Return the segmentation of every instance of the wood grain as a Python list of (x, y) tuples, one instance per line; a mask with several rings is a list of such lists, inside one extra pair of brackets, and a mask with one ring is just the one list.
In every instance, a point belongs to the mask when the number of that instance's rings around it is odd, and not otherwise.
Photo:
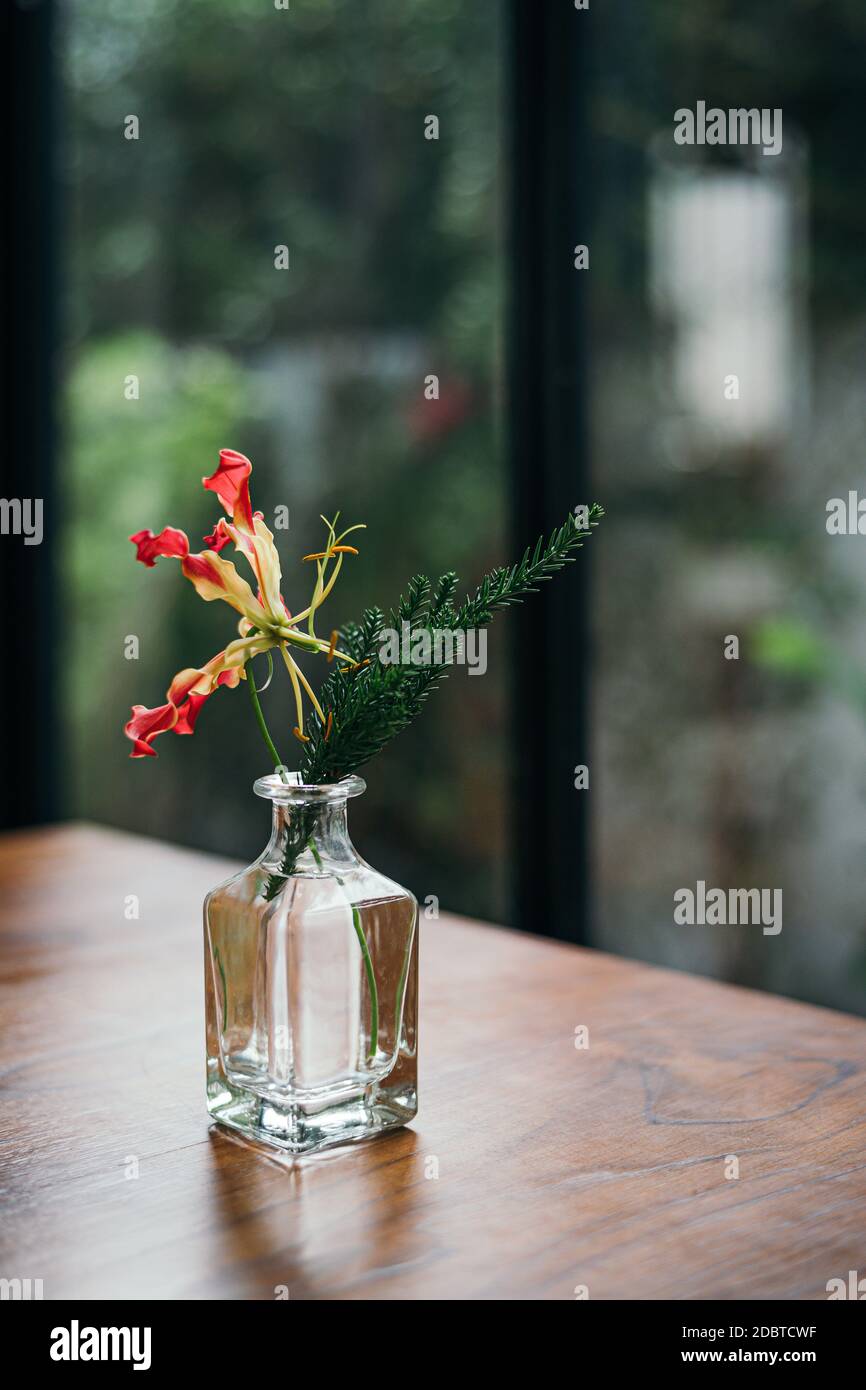
[[(413, 1128), (353, 1149), (282, 1166), (210, 1129), (203, 1103), (201, 898), (231, 865), (102, 828), (64, 827), (0, 839), (2, 1240), (0, 1277), (43, 1278), (45, 1298), (272, 1299), (279, 1285), (294, 1299), (572, 1299), (583, 1284), (592, 1298), (826, 1298), (826, 1280), (866, 1266), (866, 1022), (846, 1016), (452, 918), (423, 923), (420, 1110)], [(124, 917), (128, 894), (140, 899), (139, 920)], [(590, 1029), (587, 1051), (573, 1045), (580, 1025)], [(728, 1155), (739, 1159), (739, 1179), (725, 1178)]]

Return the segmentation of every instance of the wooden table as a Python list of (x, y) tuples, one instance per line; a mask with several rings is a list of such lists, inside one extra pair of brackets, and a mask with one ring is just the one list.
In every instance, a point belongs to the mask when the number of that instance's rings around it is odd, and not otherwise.
[[(294, 1299), (571, 1299), (584, 1286), (592, 1299), (825, 1298), (828, 1279), (866, 1268), (866, 1024), (859, 1019), (492, 928), (444, 918), (422, 924), (421, 1109), (413, 1128), (349, 1150), (282, 1167), (210, 1128), (203, 1104), (201, 898), (230, 866), (204, 855), (101, 829), (64, 827), (0, 838), (2, 1051), (0, 1277), (43, 1278), (45, 1298), (273, 1299), (279, 1285)], [(124, 915), (130, 894), (141, 902), (138, 921)], [(575, 1047), (580, 1027), (589, 1028), (589, 1048)]]

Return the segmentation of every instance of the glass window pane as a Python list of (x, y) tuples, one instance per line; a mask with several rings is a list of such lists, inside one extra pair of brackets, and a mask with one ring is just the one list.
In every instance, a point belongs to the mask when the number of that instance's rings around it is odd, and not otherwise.
[[(265, 764), (244, 691), (221, 691), (203, 712), (195, 738), (161, 741), (158, 766), (126, 762), (120, 726), (130, 703), (157, 704), (176, 670), (208, 660), (235, 632), (221, 605), (204, 606), (166, 561), (150, 572), (135, 564), (127, 535), (144, 527), (180, 526), (195, 539), (213, 528), (214, 500), (199, 487), (225, 445), (254, 459), (253, 500), (272, 526), (277, 507), (288, 508), (289, 530), (279, 532), (288, 604), (297, 612), (311, 581), (299, 559), (321, 543), (320, 511), (368, 526), (328, 615), (337, 624), (372, 604), (389, 608), (413, 573), (457, 569), (466, 584), (504, 558), (504, 496), (496, 384), (502, 299), (500, 245), (500, 15), (495, 0), (466, 5), (450, 0), (294, 0), (289, 10), (243, 0), (72, 0), (66, 17), (67, 159), (72, 206), (65, 481), (74, 617), (68, 634), (69, 740), (75, 771), (71, 813), (237, 855), (260, 850), (265, 828), (249, 787)], [(482, 682), (456, 671), (412, 730), (376, 762), (356, 818), (359, 847), (422, 896), (440, 895), (448, 906), (495, 919), (504, 915), (505, 645), (498, 642)], [(285, 760), (292, 766), (290, 692), (275, 680), (267, 708)], [(129, 637), (138, 638), (138, 658), (127, 659)]]

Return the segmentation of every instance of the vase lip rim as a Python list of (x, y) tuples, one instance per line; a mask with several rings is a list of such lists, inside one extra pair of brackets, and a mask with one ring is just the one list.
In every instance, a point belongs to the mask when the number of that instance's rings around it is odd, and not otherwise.
[(256, 794), (277, 804), (326, 803), (338, 803), (362, 794), (366, 789), (366, 782), (359, 776), (351, 774), (334, 783), (308, 784), (302, 782), (300, 773), (283, 769), (257, 779), (252, 786)]

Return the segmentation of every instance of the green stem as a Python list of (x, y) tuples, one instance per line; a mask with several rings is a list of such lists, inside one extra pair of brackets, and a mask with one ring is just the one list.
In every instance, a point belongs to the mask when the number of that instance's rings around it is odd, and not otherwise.
[[(371, 1003), (370, 1045), (368, 1053), (368, 1061), (374, 1057), (378, 1049), (379, 1011), (378, 994), (371, 956), (361, 922), (357, 906), (352, 903), (351, 907), (353, 924), (361, 949)], [(307, 839), (307, 844), (319, 868), (324, 868), (312, 835)], [(343, 880), (335, 876), (338, 884), (344, 888)]]
[(368, 1061), (374, 1057), (378, 1049), (379, 1012), (377, 987), (371, 957), (357, 907), (353, 903), (352, 908), (352, 916), (354, 928), (361, 948), (370, 996), (371, 1004), (371, 1020), (370, 1024), (371, 1034)]
[[(368, 1060), (375, 1056), (378, 1048), (379, 1014), (378, 992), (370, 953), (357, 908), (353, 903), (351, 906), (353, 925), (361, 948), (371, 1004), (370, 1042)], [(279, 771), (284, 781), (289, 781), (285, 769), (268, 730), (261, 707), (250, 661), (245, 669), (252, 706), (263, 738), (271, 755), (275, 769)], [(311, 833), (306, 842), (319, 868), (324, 867)], [(273, 884), (269, 882), (265, 897), (269, 899), (274, 895), (272, 891)], [(343, 882), (338, 876), (336, 880), (343, 888)]]
[(226, 975), (218, 946), (214, 951), (214, 956), (221, 978), (223, 994), (223, 1013), (222, 1030), (224, 1034), (227, 1030), (228, 1012), (227, 983)]
[[(269, 733), (262, 710), (252, 669), (251, 661), (248, 661), (245, 666), (248, 687), (251, 701), (261, 734), (267, 746), (272, 759), (274, 769), (279, 771), (283, 781), (288, 781), (284, 765)], [(273, 660), (268, 652), (269, 661)]]
[[(416, 903), (414, 914), (413, 926), (405, 954), (398, 987), (395, 1008), (395, 1028), (402, 1028), (402, 1015), (404, 996), (412, 950), (416, 940), (420, 925), (418, 908)], [(399, 1032), (394, 1033), (399, 1045)]]

